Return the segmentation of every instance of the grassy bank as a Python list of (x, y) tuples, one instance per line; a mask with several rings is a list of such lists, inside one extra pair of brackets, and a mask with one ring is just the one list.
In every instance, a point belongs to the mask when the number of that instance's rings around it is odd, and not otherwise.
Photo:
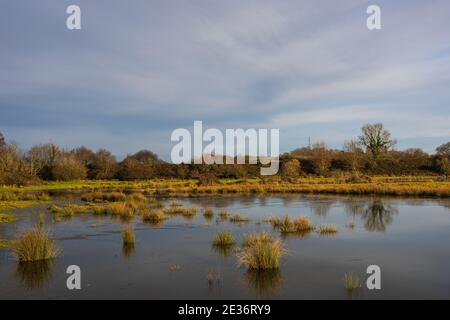
[(358, 182), (350, 182), (346, 179), (340, 178), (299, 178), (288, 182), (277, 178), (261, 179), (223, 179), (213, 185), (204, 186), (199, 184), (197, 180), (168, 180), (160, 179), (141, 181), (119, 181), (113, 180), (103, 181), (99, 180), (95, 181), (47, 182), (40, 185), (23, 187), (5, 186), (0, 186), (0, 193), (23, 193), (29, 191), (55, 191), (59, 190), (84, 191), (106, 190), (111, 191), (137, 191), (149, 194), (194, 195), (227, 194), (250, 194), (273, 193), (306, 193), (329, 194), (343, 194), (415, 196), (450, 197), (450, 180), (437, 177), (371, 177), (370, 181)]

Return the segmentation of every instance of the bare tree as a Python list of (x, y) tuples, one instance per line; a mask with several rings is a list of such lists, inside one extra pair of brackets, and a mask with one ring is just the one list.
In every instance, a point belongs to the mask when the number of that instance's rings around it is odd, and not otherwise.
[(443, 144), (436, 148), (436, 152), (438, 155), (445, 156), (450, 156), (450, 142), (446, 142), (448, 143)]
[(367, 149), (365, 150), (371, 152), (375, 159), (379, 157), (381, 153), (387, 151), (391, 148), (396, 144), (395, 140), (391, 138), (390, 132), (384, 128), (383, 124), (380, 123), (376, 124), (367, 124), (361, 128), (362, 133), (359, 137), (359, 143)]
[(6, 143), (4, 135), (0, 132), (0, 148), (6, 145)]

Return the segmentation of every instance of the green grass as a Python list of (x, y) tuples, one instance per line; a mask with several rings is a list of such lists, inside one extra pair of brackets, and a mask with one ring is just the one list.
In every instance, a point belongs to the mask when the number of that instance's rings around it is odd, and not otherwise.
[(248, 269), (255, 270), (271, 270), (280, 268), (281, 260), (282, 256), (285, 254), (285, 250), (281, 241), (282, 240), (271, 238), (268, 234), (262, 233), (264, 234), (253, 234), (251, 237), (247, 236), (246, 244), (238, 254), (238, 258), (239, 264), (247, 266)]
[(19, 262), (30, 262), (44, 260), (54, 258), (60, 256), (61, 250), (56, 245), (54, 240), (52, 240), (50, 232), (38, 226), (24, 232), (15, 240), (13, 242), (10, 248)]
[(223, 230), (215, 235), (213, 238), (212, 242), (214, 246), (231, 246), (235, 244), (235, 239), (232, 233), (228, 230)]
[(125, 226), (122, 231), (122, 236), (123, 244), (126, 245), (134, 245), (135, 241), (136, 241), (135, 236), (135, 234), (133, 228), (130, 226)]

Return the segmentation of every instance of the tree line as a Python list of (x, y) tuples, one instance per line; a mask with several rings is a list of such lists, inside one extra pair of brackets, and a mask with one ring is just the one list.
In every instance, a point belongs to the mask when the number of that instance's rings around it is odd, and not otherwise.
[[(55, 142), (36, 145), (23, 152), (16, 143), (6, 141), (4, 135), (0, 133), (0, 185), (24, 185), (38, 183), (43, 180), (66, 181), (82, 179), (105, 179), (138, 180), (156, 178), (197, 178), (204, 183), (212, 183), (219, 178), (244, 178), (260, 176), (260, 165), (240, 164), (227, 165), (223, 164), (206, 165), (186, 164), (176, 165), (163, 161), (151, 150), (142, 150), (126, 156), (122, 161), (118, 161), (112, 153), (104, 148), (94, 151), (83, 146), (69, 150), (62, 149)], [(435, 154), (429, 154), (417, 148), (400, 151), (394, 148), (396, 142), (382, 124), (369, 124), (362, 127), (360, 136), (353, 140), (345, 142), (343, 149), (329, 149), (324, 142), (319, 142), (307, 147), (300, 148), (280, 155), (280, 170), (278, 175), (282, 177), (314, 176), (385, 175), (427, 175), (431, 174), (450, 175), (450, 142), (437, 147)]]

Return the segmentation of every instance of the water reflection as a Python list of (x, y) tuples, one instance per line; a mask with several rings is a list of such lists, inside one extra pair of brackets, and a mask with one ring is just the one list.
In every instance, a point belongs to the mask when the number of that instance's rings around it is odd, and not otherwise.
[(273, 295), (277, 293), (281, 289), (283, 282), (281, 274), (279, 269), (269, 270), (256, 270), (248, 269), (244, 275), (244, 279), (247, 286), (259, 296), (269, 295)]
[(124, 257), (128, 258), (132, 257), (135, 253), (135, 245), (132, 243), (128, 244), (123, 244), (122, 249), (122, 253)]
[(22, 262), (18, 263), (16, 271), (16, 277), (21, 283), (25, 288), (29, 290), (42, 288), (51, 280), (52, 276), (52, 272), (54, 260), (48, 259), (49, 260), (44, 260), (32, 262)]
[(325, 217), (327, 216), (329, 212), (332, 207), (334, 202), (328, 201), (312, 201), (310, 205), (310, 207), (313, 213), (318, 216)]
[(225, 258), (227, 258), (233, 254), (235, 250), (234, 249), (234, 245), (212, 245), (212, 247), (211, 247), (213, 252), (223, 256)]
[(346, 202), (344, 206), (346, 210), (346, 214), (354, 218), (359, 215), (364, 222), (364, 226), (367, 231), (372, 232), (385, 232), (387, 226), (393, 222), (393, 216), (398, 213), (398, 209), (391, 204), (387, 203), (380, 199), (376, 199), (369, 203), (357, 202)]

